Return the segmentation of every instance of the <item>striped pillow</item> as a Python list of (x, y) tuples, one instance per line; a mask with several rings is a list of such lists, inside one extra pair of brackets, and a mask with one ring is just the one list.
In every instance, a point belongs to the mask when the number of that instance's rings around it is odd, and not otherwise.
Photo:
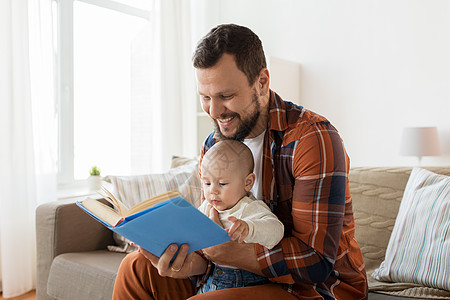
[(183, 164), (164, 173), (133, 176), (110, 176), (114, 189), (114, 194), (126, 205), (130, 207), (142, 201), (171, 190), (177, 190), (190, 202), (197, 207), (201, 204), (201, 185), (198, 173), (198, 160), (193, 159)]
[(414, 283), (439, 289), (450, 290), (450, 177), (433, 173), (425, 169), (414, 168), (408, 180), (399, 210), (386, 252), (385, 259), (372, 275), (376, 280), (393, 282)]

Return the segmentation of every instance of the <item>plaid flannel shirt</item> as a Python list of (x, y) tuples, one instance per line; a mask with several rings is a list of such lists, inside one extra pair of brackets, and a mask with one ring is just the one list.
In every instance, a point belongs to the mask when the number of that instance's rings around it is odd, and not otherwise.
[[(352, 208), (352, 202), (348, 182), (349, 161), (339, 134), (327, 119), (290, 102), (284, 101), (271, 90), (269, 105), (269, 124), (265, 134), (263, 148), (263, 199), (286, 227), (283, 240), (271, 250), (255, 243), (257, 259), (264, 274), (273, 282), (281, 284), (286, 290), (299, 298), (310, 299), (367, 299), (367, 280), (362, 255), (354, 236), (355, 227)], [(210, 147), (216, 143), (217, 139), (213, 132), (205, 141), (202, 151), (202, 157)]]

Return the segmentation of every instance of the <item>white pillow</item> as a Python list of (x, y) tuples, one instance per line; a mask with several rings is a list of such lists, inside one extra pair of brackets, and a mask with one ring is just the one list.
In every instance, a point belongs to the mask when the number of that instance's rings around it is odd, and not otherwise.
[(168, 191), (173, 190), (179, 191), (184, 197), (187, 200), (197, 207), (201, 204), (201, 185), (198, 173), (198, 160), (192, 159), (183, 164), (164, 173), (132, 176), (109, 176), (113, 186), (114, 195), (118, 196), (121, 201), (126, 205), (130, 207), (140, 202)]
[(399, 210), (386, 252), (385, 259), (372, 275), (376, 280), (393, 282), (414, 283), (439, 289), (450, 290), (450, 177), (433, 173), (425, 169), (414, 168), (408, 180)]

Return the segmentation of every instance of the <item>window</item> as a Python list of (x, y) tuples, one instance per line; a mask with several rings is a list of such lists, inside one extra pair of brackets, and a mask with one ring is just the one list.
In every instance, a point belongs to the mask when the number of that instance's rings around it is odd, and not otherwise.
[(57, 61), (57, 91), (59, 106), (59, 183), (70, 183), (87, 177), (92, 166), (97, 165), (104, 174), (126, 175), (148, 171), (145, 166), (140, 169), (133, 166), (132, 161), (149, 150), (141, 137), (149, 134), (144, 125), (145, 117), (141, 112), (148, 110), (150, 96), (148, 86), (150, 78), (148, 74), (151, 49), (149, 34), (150, 30), (150, 16), (152, 1), (148, 0), (54, 0), (54, 12), (57, 20), (54, 24), (58, 37), (55, 46)]

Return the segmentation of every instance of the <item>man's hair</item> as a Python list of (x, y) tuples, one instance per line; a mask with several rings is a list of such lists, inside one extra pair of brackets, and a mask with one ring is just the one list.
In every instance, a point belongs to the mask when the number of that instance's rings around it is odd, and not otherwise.
[(247, 77), (249, 84), (252, 85), (258, 77), (261, 69), (266, 68), (266, 61), (261, 41), (257, 35), (248, 28), (233, 24), (223, 24), (212, 29), (198, 44), (193, 56), (193, 64), (195, 68), (205, 69), (214, 66), (222, 56), (225, 53), (234, 55), (238, 69), (242, 71)]

